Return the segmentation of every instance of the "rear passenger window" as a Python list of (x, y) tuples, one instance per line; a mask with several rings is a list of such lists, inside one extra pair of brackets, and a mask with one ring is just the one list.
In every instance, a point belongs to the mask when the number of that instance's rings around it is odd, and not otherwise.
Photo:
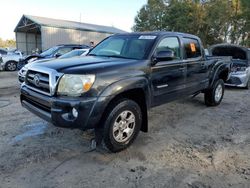
[(176, 59), (180, 59), (180, 47), (179, 43), (178, 38), (174, 37), (169, 37), (165, 38), (161, 41), (156, 49), (157, 52), (162, 51), (168, 50), (172, 50), (174, 52), (175, 58)]
[(186, 57), (186, 59), (192, 58), (196, 58), (201, 56), (201, 51), (200, 46), (198, 40), (190, 38), (183, 38), (184, 45)]

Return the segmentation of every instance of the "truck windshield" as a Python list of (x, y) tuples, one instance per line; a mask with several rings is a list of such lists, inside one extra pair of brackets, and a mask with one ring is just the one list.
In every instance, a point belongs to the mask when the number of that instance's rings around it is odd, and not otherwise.
[(142, 35), (136, 35), (130, 36), (126, 35), (124, 36), (116, 36), (110, 37), (105, 40), (97, 45), (88, 55), (97, 56), (114, 57), (119, 58), (136, 59), (140, 60), (142, 59), (146, 59), (155, 41), (156, 37), (157, 36), (148, 35), (150, 36)]

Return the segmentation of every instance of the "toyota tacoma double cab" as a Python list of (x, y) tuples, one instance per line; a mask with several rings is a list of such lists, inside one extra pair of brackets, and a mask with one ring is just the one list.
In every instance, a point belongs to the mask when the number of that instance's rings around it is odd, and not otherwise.
[(200, 39), (196, 36), (184, 33), (168, 32), (147, 32), (145, 33), (130, 33), (113, 35), (105, 39), (92, 49), (86, 57), (63, 59), (31, 65), (28, 69), (24, 82), (21, 87), (20, 101), (23, 106), (33, 113), (50, 122), (56, 126), (68, 128), (76, 128), (84, 130), (89, 129), (94, 129), (101, 140), (101, 145), (113, 152), (117, 152), (122, 150), (129, 146), (135, 139), (140, 131), (148, 132), (148, 110), (153, 107), (187, 96), (204, 93), (205, 104), (209, 106), (215, 106), (221, 103), (224, 93), (224, 82), (228, 79), (231, 67), (230, 62), (225, 59), (219, 58), (207, 58), (204, 54), (204, 50)]

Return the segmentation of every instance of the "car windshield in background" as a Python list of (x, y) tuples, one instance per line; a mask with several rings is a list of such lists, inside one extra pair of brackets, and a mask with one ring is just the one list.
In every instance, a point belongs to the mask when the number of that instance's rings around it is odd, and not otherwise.
[(140, 60), (141, 59), (146, 59), (152, 46), (155, 42), (156, 36), (148, 35), (142, 35), (128, 36), (124, 35), (126, 36), (115, 36), (108, 38), (96, 46), (89, 54), (91, 56), (97, 56), (114, 57), (121, 58), (136, 59)]
[(59, 59), (67, 58), (76, 57), (74, 56), (79, 56), (83, 53), (87, 51), (85, 50), (80, 49), (78, 50), (73, 50), (59, 57)]
[(53, 47), (51, 48), (50, 48), (46, 50), (39, 55), (43, 56), (49, 56), (53, 53), (59, 48), (57, 47)]

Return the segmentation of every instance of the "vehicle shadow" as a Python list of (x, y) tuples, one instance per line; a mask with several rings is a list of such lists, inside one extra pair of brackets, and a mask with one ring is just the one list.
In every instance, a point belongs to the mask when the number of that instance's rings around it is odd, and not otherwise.
[(225, 86), (225, 89), (231, 91), (246, 91), (247, 89), (239, 87), (229, 86)]
[(204, 107), (204, 108), (206, 107), (204, 101), (204, 94), (200, 93), (202, 94), (199, 94), (195, 96), (190, 96), (183, 99), (177, 100), (177, 103), (179, 103), (191, 105), (197, 107)]

